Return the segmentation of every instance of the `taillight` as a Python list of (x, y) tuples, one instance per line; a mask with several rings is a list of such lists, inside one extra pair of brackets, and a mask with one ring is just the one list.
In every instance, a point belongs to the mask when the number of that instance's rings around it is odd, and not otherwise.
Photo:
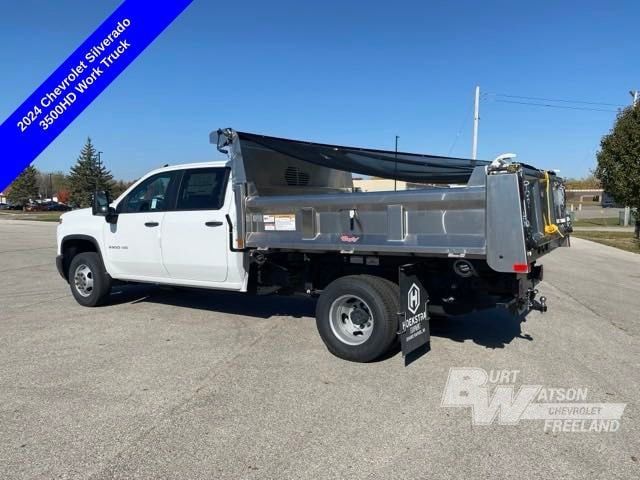
[(526, 263), (514, 263), (512, 267), (513, 271), (517, 273), (528, 273), (529, 271), (529, 265)]

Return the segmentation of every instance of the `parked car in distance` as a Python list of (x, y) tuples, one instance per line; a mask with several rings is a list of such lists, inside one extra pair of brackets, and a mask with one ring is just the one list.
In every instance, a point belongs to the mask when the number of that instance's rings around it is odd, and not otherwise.
[(23, 205), (19, 204), (9, 204), (7, 209), (10, 210), (23, 210)]
[(10, 208), (10, 206), (6, 203), (0, 203), (0, 210), (6, 210)]
[(25, 211), (29, 212), (46, 211), (46, 206), (42, 204), (36, 203), (28, 203), (24, 209)]
[(53, 202), (46, 204), (46, 209), (49, 211), (62, 211), (64, 212), (69, 211), (73, 208), (63, 203)]
[(606, 192), (604, 192), (601, 198), (601, 206), (604, 208), (624, 208), (624, 205), (620, 204), (621, 203), (616, 202), (613, 196)]

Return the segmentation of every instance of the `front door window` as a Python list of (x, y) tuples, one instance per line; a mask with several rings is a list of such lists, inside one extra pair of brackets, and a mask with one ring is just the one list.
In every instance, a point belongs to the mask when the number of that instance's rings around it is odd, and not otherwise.
[(167, 204), (169, 195), (168, 194), (169, 186), (174, 175), (174, 172), (165, 172), (150, 177), (142, 182), (129, 193), (122, 203), (118, 213), (128, 213), (151, 212), (166, 211), (169, 207)]

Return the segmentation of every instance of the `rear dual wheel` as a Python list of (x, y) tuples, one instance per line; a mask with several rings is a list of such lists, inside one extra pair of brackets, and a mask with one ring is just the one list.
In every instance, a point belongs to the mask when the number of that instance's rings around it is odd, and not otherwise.
[(389, 352), (396, 342), (397, 316), (399, 309), (399, 289), (398, 285), (386, 279), (369, 275), (353, 275), (340, 278), (334, 281), (322, 292), (316, 307), (316, 324), (321, 337), (330, 352), (343, 359), (358, 362), (369, 362), (377, 359)]

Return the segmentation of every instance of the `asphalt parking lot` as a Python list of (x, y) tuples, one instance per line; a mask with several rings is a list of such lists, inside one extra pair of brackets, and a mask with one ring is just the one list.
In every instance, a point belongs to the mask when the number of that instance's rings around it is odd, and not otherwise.
[[(497, 310), (432, 324), (431, 352), (405, 368), (400, 354), (373, 364), (352, 364), (328, 354), (315, 329), (312, 302), (302, 299), (242, 296), (238, 294), (179, 292), (144, 286), (116, 291), (113, 305), (91, 310), (78, 306), (55, 269), (55, 224), (23, 221), (0, 221), (0, 478), (154, 478), (220, 479), (309, 478), (587, 478), (628, 479), (640, 477), (640, 321), (640, 256), (574, 238), (570, 249), (561, 249), (544, 258), (545, 279), (539, 290), (548, 297), (549, 313), (532, 312), (522, 325)], [(442, 408), (441, 401), (450, 366), (518, 370), (522, 383), (559, 387), (586, 387), (589, 401), (627, 403), (618, 432), (545, 432), (541, 420), (523, 420), (514, 425), (474, 425), (468, 408)]]

